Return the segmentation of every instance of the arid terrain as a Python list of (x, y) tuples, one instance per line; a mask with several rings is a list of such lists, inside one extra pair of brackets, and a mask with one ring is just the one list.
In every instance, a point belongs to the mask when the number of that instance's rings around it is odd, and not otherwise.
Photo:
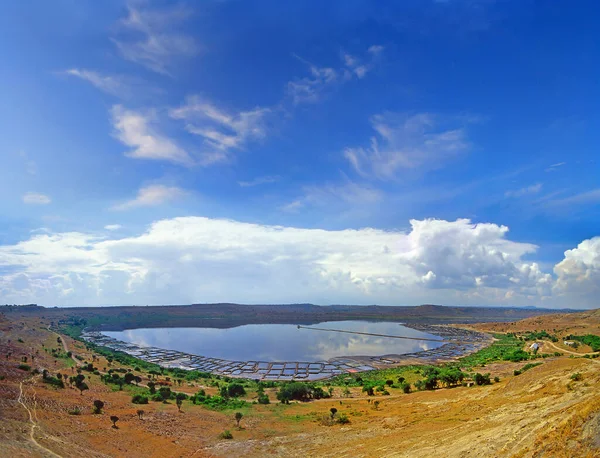
[[(168, 384), (174, 392), (217, 394), (222, 380), (200, 379), (177, 384), (166, 374), (152, 376), (148, 371), (112, 361), (85, 348), (83, 343), (49, 330), (49, 317), (8, 314), (0, 315), (0, 455), (14, 457), (39, 456), (343, 456), (469, 457), (473, 456), (560, 457), (600, 457), (600, 358), (585, 343), (575, 348), (563, 342), (567, 335), (600, 334), (600, 310), (588, 312), (546, 315), (512, 322), (467, 325), (479, 331), (520, 334), (545, 330), (556, 339), (538, 338), (540, 358), (527, 370), (523, 369), (526, 361), (493, 360), (482, 366), (469, 367), (468, 371), (486, 373), (497, 380), (488, 385), (478, 386), (466, 381), (456, 387), (404, 392), (394, 384), (388, 387), (389, 395), (369, 395), (359, 386), (344, 386), (338, 379), (323, 388), (331, 390), (332, 397), (304, 402), (279, 403), (276, 398), (277, 387), (266, 387), (264, 391), (272, 402), (266, 405), (256, 404), (257, 392), (250, 385), (242, 399), (250, 402), (239, 408), (213, 409), (184, 400), (179, 413), (175, 401), (132, 404), (132, 395), (145, 392), (150, 381)], [(66, 378), (77, 375), (77, 366), (91, 361), (98, 371), (85, 373), (88, 389), (81, 391), (68, 383), (62, 389), (43, 381), (45, 368), (51, 376), (60, 373)], [(110, 369), (139, 375), (138, 383), (120, 387), (100, 380)], [(383, 377), (401, 376), (411, 383), (417, 380), (419, 370), (412, 367), (389, 370)], [(102, 413), (92, 414), (93, 400), (103, 400)], [(328, 420), (342, 415), (349, 420), (343, 424)], [(225, 440), (219, 435), (228, 429), (234, 438)], [(243, 414), (239, 428), (234, 417), (236, 411)], [(533, 342), (524, 340), (521, 347), (527, 351)], [(112, 426), (111, 416), (118, 416), (117, 428)]]

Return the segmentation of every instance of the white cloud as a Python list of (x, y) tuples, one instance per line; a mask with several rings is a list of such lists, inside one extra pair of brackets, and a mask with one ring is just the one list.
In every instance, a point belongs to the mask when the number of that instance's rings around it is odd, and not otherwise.
[[(409, 231), (385, 231), (371, 228), (337, 231), (261, 225), (199, 217), (183, 217), (157, 221), (145, 232), (136, 236), (110, 240), (83, 233), (35, 234), (29, 239), (13, 245), (0, 246), (0, 265), (9, 273), (0, 277), (0, 295), (8, 302), (36, 302), (48, 305), (93, 305), (111, 303), (159, 304), (222, 301), (282, 303), (287, 302), (411, 304), (434, 302), (447, 304), (484, 303), (538, 305), (552, 293), (553, 276), (541, 271), (539, 265), (524, 258), (535, 253), (536, 246), (507, 239), (507, 227), (491, 224), (473, 224), (468, 220), (447, 221), (439, 220), (412, 221)], [(594, 249), (586, 245), (584, 257), (581, 244), (576, 256), (567, 254), (568, 259), (576, 257), (580, 265), (576, 278), (598, 260), (598, 241)], [(563, 297), (559, 305), (577, 307), (582, 306)], [(600, 283), (589, 274), (589, 288)]]
[(129, 201), (117, 205), (112, 208), (115, 210), (127, 210), (132, 208), (141, 207), (155, 206), (170, 202), (186, 195), (188, 193), (180, 188), (161, 185), (150, 185), (141, 188), (135, 198)]
[(156, 10), (145, 9), (128, 5), (128, 17), (120, 21), (121, 31), (118, 38), (112, 39), (122, 56), (126, 59), (144, 66), (158, 73), (170, 75), (170, 69), (179, 57), (195, 55), (198, 51), (198, 47), (192, 38), (180, 32), (180, 24), (190, 16), (190, 12), (184, 8), (176, 7), (170, 9)]
[(305, 186), (303, 189), (303, 195), (280, 208), (285, 211), (294, 212), (309, 205), (322, 206), (334, 206), (341, 203), (356, 205), (372, 204), (381, 200), (382, 194), (379, 190), (369, 187), (360, 185), (349, 180), (341, 184), (328, 184), (320, 186)]
[(575, 205), (594, 204), (600, 202), (600, 188), (591, 190), (560, 199), (556, 199), (548, 201), (548, 206), (568, 206)]
[(186, 125), (186, 130), (192, 134), (201, 136), (209, 149), (209, 153), (205, 156), (205, 161), (227, 160), (230, 150), (243, 150), (249, 141), (264, 139), (267, 134), (267, 129), (265, 118), (271, 111), (270, 109), (258, 107), (248, 111), (242, 111), (235, 113), (229, 113), (204, 100), (198, 96), (189, 96), (183, 106), (170, 110), (170, 116), (175, 119), (183, 120)]
[(49, 196), (39, 193), (33, 192), (29, 192), (23, 195), (22, 199), (25, 204), (42, 205), (50, 204), (51, 200)]
[(111, 231), (113, 231), (121, 229), (123, 227), (119, 224), (111, 224), (104, 226), (104, 229)]
[(252, 187), (264, 184), (268, 184), (275, 183), (281, 180), (281, 176), (275, 175), (273, 176), (266, 176), (258, 177), (248, 181), (238, 181), (239, 186), (244, 187)]
[(383, 46), (371, 46), (368, 51), (369, 55), (368, 59), (362, 59), (348, 53), (342, 53), (341, 58), (343, 66), (339, 68), (335, 68), (324, 66), (318, 66), (294, 54), (297, 59), (308, 66), (311, 75), (287, 82), (287, 92), (294, 104), (311, 103), (315, 103), (321, 100), (323, 94), (326, 89), (335, 85), (355, 78), (362, 79), (373, 67), (377, 59), (383, 50)]
[(129, 157), (140, 159), (165, 160), (185, 165), (192, 165), (193, 161), (189, 154), (184, 150), (173, 140), (157, 132), (156, 128), (152, 125), (155, 121), (155, 116), (151, 113), (145, 114), (126, 109), (120, 105), (114, 105), (111, 111), (113, 125), (115, 129), (115, 136), (123, 143), (133, 149), (125, 154)]
[(68, 75), (77, 77), (88, 82), (98, 89), (115, 96), (121, 96), (128, 91), (128, 88), (121, 77), (102, 75), (100, 73), (90, 70), (73, 68), (65, 71), (64, 73)]
[(556, 171), (561, 167), (567, 164), (565, 163), (567, 162), (561, 162), (550, 165), (548, 168), (545, 169), (546, 172), (551, 172)]
[(525, 187), (515, 190), (505, 191), (505, 197), (509, 198), (514, 197), (514, 198), (526, 196), (527, 195), (536, 194), (540, 192), (542, 188), (542, 183), (536, 183), (536, 184)]
[(364, 176), (374, 176), (381, 179), (392, 179), (400, 169), (432, 169), (440, 167), (446, 161), (468, 150), (469, 146), (464, 127), (460, 126), (448, 126), (448, 122), (443, 123), (441, 117), (426, 113), (411, 115), (402, 115), (391, 113), (371, 117), (371, 125), (378, 135), (371, 137), (371, 143), (369, 147), (363, 147), (345, 148), (344, 156), (358, 173)]
[(575, 249), (565, 251), (564, 259), (554, 267), (554, 271), (558, 278), (554, 288), (554, 293), (566, 302), (573, 307), (599, 307), (598, 299), (600, 296), (600, 236), (582, 241)]

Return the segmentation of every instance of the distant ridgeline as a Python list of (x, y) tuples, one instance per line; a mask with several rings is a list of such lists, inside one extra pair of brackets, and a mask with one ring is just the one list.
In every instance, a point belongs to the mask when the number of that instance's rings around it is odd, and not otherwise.
[(171, 327), (200, 327), (227, 328), (247, 324), (314, 324), (329, 321), (338, 321), (351, 320), (444, 323), (466, 323), (500, 321), (515, 321), (534, 316), (553, 313), (567, 313), (575, 310), (557, 310), (511, 307), (454, 307), (435, 305), (407, 306), (363, 306), (341, 305), (322, 306), (309, 304), (267, 305), (247, 305), (227, 303), (203, 304), (160, 306), (133, 306), (46, 308), (35, 304), (16, 306), (5, 306), (1, 310), (26, 315), (36, 314), (57, 324), (71, 327), (73, 332), (84, 327), (90, 330), (120, 330), (136, 328)]

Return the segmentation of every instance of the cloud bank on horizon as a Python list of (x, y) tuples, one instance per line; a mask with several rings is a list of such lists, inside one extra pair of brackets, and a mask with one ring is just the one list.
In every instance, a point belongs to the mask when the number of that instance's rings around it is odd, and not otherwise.
[(201, 302), (363, 304), (531, 305), (566, 308), (598, 308), (600, 293), (600, 166), (596, 157), (600, 142), (597, 126), (600, 68), (594, 45), (600, 38), (600, 8), (591, 0), (557, 14), (554, 8), (529, 2), (416, 1), (398, 2), (246, 2), (151, 0), (125, 0), (114, 2), (44, 2), (33, 11), (19, 1), (5, 6), (0, 17), (0, 49), (9, 65), (0, 75), (1, 166), (0, 176), (0, 303), (38, 303), (46, 305), (160, 304)]
[(526, 259), (537, 251), (536, 245), (508, 240), (508, 227), (488, 223), (474, 224), (468, 220), (412, 220), (410, 231), (387, 231), (369, 228), (334, 231), (263, 225), (200, 217), (178, 217), (157, 221), (139, 235), (115, 238), (106, 233), (42, 233), (13, 245), (0, 247), (0, 265), (9, 266), (13, 272), (0, 277), (0, 285), (5, 301), (20, 303), (32, 300), (49, 305), (163, 304), (222, 301), (225, 293), (228, 301), (258, 303), (280, 303), (306, 301), (324, 304), (339, 303), (366, 304), (417, 304), (430, 301), (447, 304), (489, 304), (522, 305), (533, 303), (550, 307), (564, 305), (565, 300), (581, 307), (592, 306), (599, 292), (600, 278), (600, 237), (582, 242), (577, 248), (567, 251), (563, 260), (556, 264), (552, 272), (544, 272), (538, 263)]

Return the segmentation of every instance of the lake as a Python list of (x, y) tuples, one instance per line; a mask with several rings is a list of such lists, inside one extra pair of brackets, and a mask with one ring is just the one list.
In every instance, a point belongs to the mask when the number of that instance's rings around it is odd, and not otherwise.
[(253, 324), (224, 329), (212, 328), (159, 328), (133, 329), (122, 331), (103, 331), (104, 334), (119, 340), (140, 345), (180, 351), (197, 355), (234, 361), (299, 361), (308, 362), (328, 360), (335, 357), (348, 356), (377, 356), (389, 354), (401, 354), (436, 348), (443, 344), (439, 342), (420, 341), (365, 335), (315, 330), (314, 328), (325, 328), (378, 334), (435, 339), (439, 337), (403, 326), (399, 323), (355, 321), (340, 321), (321, 323), (298, 329), (296, 325), (284, 324)]

